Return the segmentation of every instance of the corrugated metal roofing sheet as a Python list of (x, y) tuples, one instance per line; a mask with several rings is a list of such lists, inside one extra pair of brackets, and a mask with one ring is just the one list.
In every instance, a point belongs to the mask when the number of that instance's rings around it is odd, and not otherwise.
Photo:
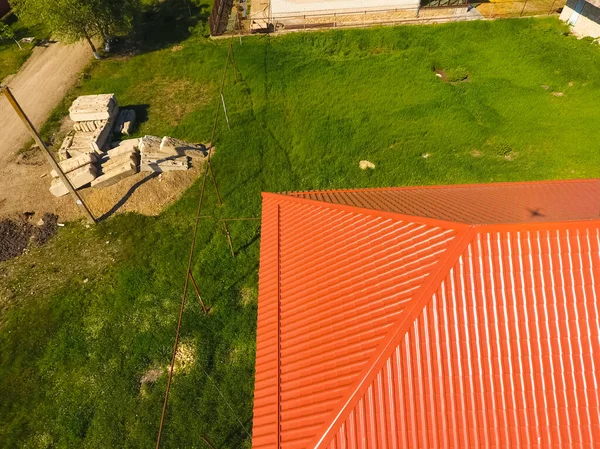
[(279, 195), (264, 194), (263, 209), (253, 447), (287, 448), (548, 447), (592, 447), (600, 438), (600, 410), (598, 378), (600, 374), (600, 306), (597, 299), (600, 270), (600, 222), (487, 226), (468, 226), (368, 209), (336, 205)]
[(473, 224), (489, 224), (592, 220), (600, 218), (600, 179), (586, 180), (508, 183), (422, 187), (408, 187), (353, 190), (338, 190), (314, 192), (295, 192), (288, 195), (333, 203), (430, 218)]

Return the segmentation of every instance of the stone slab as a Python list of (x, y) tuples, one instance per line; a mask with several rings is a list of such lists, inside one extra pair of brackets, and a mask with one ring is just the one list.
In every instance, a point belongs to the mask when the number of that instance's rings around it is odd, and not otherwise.
[[(78, 189), (90, 183), (95, 180), (97, 176), (95, 168), (90, 164), (79, 168), (67, 174), (67, 177), (75, 189)], [(54, 196), (58, 197), (63, 196), (69, 193), (67, 188), (60, 179), (54, 179), (51, 184), (50, 191)]]
[(158, 163), (148, 162), (143, 160), (140, 165), (140, 171), (149, 172), (163, 172), (181, 170), (189, 170), (189, 164), (186, 157), (186, 162), (169, 160)]
[(111, 158), (103, 158), (101, 165), (102, 173), (106, 173), (114, 168), (124, 164), (129, 161), (133, 163), (137, 166), (139, 161), (138, 156), (136, 152), (131, 152), (129, 153), (124, 153)]
[[(96, 153), (90, 153), (79, 156), (75, 158), (71, 158), (60, 162), (59, 164), (64, 173), (69, 173), (85, 165), (91, 164), (95, 164), (98, 159)], [(59, 178), (58, 173), (53, 169), (50, 174), (54, 178)]]
[(103, 188), (115, 184), (123, 179), (124, 179), (137, 173), (137, 169), (136, 165), (129, 161), (113, 169), (99, 177), (95, 179), (92, 183), (92, 188)]

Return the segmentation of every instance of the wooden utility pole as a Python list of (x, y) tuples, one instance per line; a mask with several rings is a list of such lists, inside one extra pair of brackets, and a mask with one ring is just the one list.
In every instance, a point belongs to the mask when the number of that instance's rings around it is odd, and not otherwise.
[(42, 140), (39, 134), (13, 95), (8, 86), (0, 86), (0, 94), (4, 94), (7, 99), (17, 114), (24, 124), (36, 143), (42, 150), (47, 158), (49, 163), (56, 172), (63, 183), (67, 188), (74, 199), (77, 205), (82, 205), (86, 213), (89, 222), (95, 224), (97, 221), (92, 213), (76, 190), (71, 183), (50, 151)]

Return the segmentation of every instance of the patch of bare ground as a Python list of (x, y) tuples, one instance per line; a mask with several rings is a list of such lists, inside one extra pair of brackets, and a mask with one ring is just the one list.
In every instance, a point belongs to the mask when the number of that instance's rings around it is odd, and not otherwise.
[[(202, 158), (190, 152), (191, 168), (185, 171), (175, 171), (158, 174), (147, 172), (141, 172), (112, 186), (101, 189), (84, 188), (78, 192), (96, 217), (107, 218), (117, 213), (134, 212), (151, 216), (157, 215), (167, 206), (173, 202), (201, 175), (203, 165)], [(79, 219), (84, 217), (82, 209), (76, 205), (70, 195), (56, 198), (50, 194), (49, 189), (52, 179), (49, 173), (50, 169), (40, 150), (18, 154), (19, 161), (10, 165), (12, 182), (0, 175), (0, 216), (15, 216), (27, 211), (33, 212), (37, 220), (46, 213), (57, 215), (60, 221), (70, 221)], [(36, 186), (23, 189), (19, 189), (19, 176), (28, 177), (27, 184)]]
[[(121, 247), (117, 238), (108, 243), (100, 237), (83, 239), (79, 238), (83, 234), (96, 232), (93, 228), (86, 229), (84, 225), (77, 223), (68, 223), (55, 237), (51, 239), (42, 247), (35, 245), (30, 246), (27, 252), (16, 258), (0, 263), (0, 327), (6, 309), (39, 294), (46, 298), (54, 292), (74, 282), (92, 282), (101, 280), (105, 268), (113, 264), (118, 256)], [(39, 264), (40, 255), (43, 250), (43, 259), (50, 262)]]

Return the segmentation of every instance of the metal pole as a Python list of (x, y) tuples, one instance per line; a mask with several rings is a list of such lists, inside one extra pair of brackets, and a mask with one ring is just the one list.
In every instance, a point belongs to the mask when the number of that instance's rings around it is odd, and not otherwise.
[(222, 205), (222, 199), (217, 185), (215, 176), (212, 167), (212, 165), (209, 159), (207, 159), (208, 168), (209, 168), (211, 176), (217, 195), (219, 205)]
[(214, 445), (204, 436), (201, 436), (201, 438), (206, 445), (211, 449), (215, 449)]
[(209, 313), (208, 312), (208, 308), (205, 305), (201, 297), (201, 295), (199, 289), (191, 271), (190, 270), (189, 275), (193, 286), (199, 299), (202, 308), (205, 314)]
[[(221, 106), (220, 97), (217, 101), (217, 109), (213, 126), (209, 148), (212, 148), (214, 141), (218, 119)], [(230, 44), (228, 51), (226, 63), (222, 79), (222, 82), (220, 92), (221, 93), (223, 92), (226, 76), (227, 70), (229, 63), (229, 58), (232, 48)]]
[(98, 221), (96, 219), (81, 197), (71, 183), (45, 144), (29, 119), (13, 95), (8, 86), (0, 87), (0, 93), (3, 93), (17, 114), (24, 124), (36, 143), (43, 151), (52, 167), (58, 174), (60, 179), (67, 188), (74, 199), (77, 205), (82, 205), (86, 213), (89, 222), (94, 224)]
[(229, 246), (231, 251), (232, 257), (235, 257), (234, 249), (233, 247), (231, 238), (230, 233), (228, 229), (226, 221), (223, 221), (224, 226), (226, 234), (228, 241)]
[(228, 116), (224, 99), (223, 93), (221, 93), (221, 98), (223, 106), (224, 112), (226, 119), (227, 125), (229, 130), (231, 130), (230, 124)]
[(235, 58), (233, 46), (231, 41), (230, 43), (231, 51), (231, 58), (234, 70), (235, 81), (236, 83), (238, 82), (238, 78), (237, 73), (238, 72), (236, 63)]

